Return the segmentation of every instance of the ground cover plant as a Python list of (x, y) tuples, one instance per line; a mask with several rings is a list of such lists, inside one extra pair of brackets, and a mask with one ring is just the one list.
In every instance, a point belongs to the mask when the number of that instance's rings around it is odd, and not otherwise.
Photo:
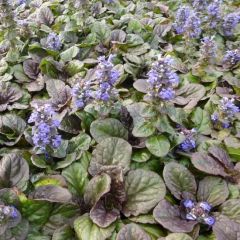
[(240, 42), (240, 0), (147, 0), (126, 1), (122, 0), (0, 0), (0, 240), (204, 240), (240, 240)]

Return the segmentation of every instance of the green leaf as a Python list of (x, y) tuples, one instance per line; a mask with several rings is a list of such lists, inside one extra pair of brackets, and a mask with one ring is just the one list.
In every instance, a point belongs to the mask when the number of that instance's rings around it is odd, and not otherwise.
[(165, 240), (193, 240), (189, 235), (182, 233), (171, 233), (173, 234), (169, 234), (166, 238)]
[(191, 120), (194, 122), (194, 125), (197, 130), (199, 133), (207, 135), (211, 133), (211, 124), (210, 117), (208, 112), (198, 107), (193, 113), (192, 116)]
[(16, 187), (22, 190), (26, 188), (27, 181), (29, 180), (29, 167), (27, 162), (18, 154), (13, 153), (11, 154), (6, 154), (0, 161), (0, 187), (3, 188), (8, 188)]
[(229, 192), (228, 187), (226, 181), (220, 178), (216, 177), (208, 176), (210, 177), (205, 177), (204, 179), (199, 182), (199, 185), (197, 195), (198, 201), (206, 201), (212, 205), (214, 207), (223, 203), (228, 198)]
[(132, 148), (130, 144), (126, 141), (120, 138), (112, 137), (105, 139), (97, 145), (95, 150), (93, 152), (92, 158), (90, 163), (89, 172), (93, 176), (99, 173), (100, 172), (102, 167), (107, 166), (118, 166), (122, 167), (124, 172), (127, 172), (129, 169), (132, 151)]
[(111, 180), (110, 176), (104, 173), (105, 174), (98, 175), (92, 178), (88, 184), (85, 191), (84, 195), (84, 199), (85, 203), (86, 203), (93, 206), (93, 205), (97, 203), (102, 196), (110, 191), (111, 184)]
[(101, 228), (92, 222), (88, 214), (85, 214), (81, 216), (74, 221), (74, 228), (76, 233), (79, 240), (105, 240), (111, 236), (115, 228), (115, 225), (113, 224), (106, 228)]
[(156, 136), (152, 136), (146, 140), (146, 146), (150, 152), (154, 155), (158, 157), (163, 157), (167, 155), (170, 149), (170, 144), (168, 140), (168, 138), (163, 135), (158, 135)]
[(122, 138), (126, 140), (128, 139), (128, 132), (120, 121), (116, 120), (118, 119), (106, 118), (108, 119), (100, 120), (93, 121), (90, 127), (90, 132), (91, 134), (98, 143), (105, 139), (109, 137), (117, 137)]
[(138, 149), (134, 151), (132, 156), (132, 160), (136, 162), (145, 162), (149, 160), (151, 156), (151, 153), (146, 149)]
[(91, 137), (85, 133), (81, 132), (83, 133), (81, 133), (75, 137), (71, 138), (71, 140), (69, 142), (67, 150), (69, 154), (70, 153), (81, 151), (85, 151), (89, 149), (91, 141)]
[(109, 38), (110, 38), (111, 31), (109, 27), (103, 22), (101, 22), (95, 21), (91, 29), (92, 33), (95, 33), (99, 41), (104, 41), (108, 39)]
[(116, 240), (151, 240), (151, 239), (143, 229), (136, 224), (131, 223), (133, 224), (128, 224), (123, 227), (119, 232), (117, 236)]
[(134, 124), (134, 127), (132, 133), (135, 137), (148, 137), (152, 135), (152, 133), (153, 135), (156, 129), (152, 122), (145, 122), (144, 120), (142, 121), (137, 122), (139, 123)]
[(177, 163), (172, 162), (165, 165), (163, 172), (163, 175), (165, 182), (167, 186), (171, 192), (177, 199), (181, 200), (182, 198), (183, 193), (186, 192), (191, 194), (194, 196), (196, 193), (197, 185), (194, 177), (188, 169), (182, 165)]
[(75, 234), (73, 230), (70, 226), (66, 225), (63, 226), (54, 231), (52, 238), (52, 240), (75, 240)]
[(221, 205), (220, 210), (222, 214), (226, 216), (230, 219), (240, 224), (240, 203), (239, 199), (230, 199)]
[(70, 191), (74, 194), (81, 196), (83, 196), (86, 186), (88, 182), (88, 174), (86, 170), (83, 167), (81, 163), (73, 163), (72, 165), (67, 168), (63, 170), (62, 175), (65, 177), (68, 184), (68, 187)]
[(71, 47), (66, 50), (62, 52), (61, 51), (60, 57), (63, 62), (67, 62), (72, 60), (75, 56), (76, 57), (79, 52), (79, 48), (75, 46), (73, 46)]
[(131, 170), (128, 174), (125, 180), (125, 188), (127, 195), (127, 201), (124, 206), (123, 211), (124, 215), (127, 216), (133, 215), (136, 216), (148, 213), (151, 209), (155, 207), (158, 202), (163, 199), (166, 193), (166, 188), (164, 183), (160, 176), (154, 172), (140, 169), (136, 170)]
[(44, 201), (37, 201), (28, 199), (24, 197), (23, 197), (19, 200), (21, 200), (21, 211), (23, 216), (27, 218), (29, 222), (34, 224), (41, 225), (45, 224), (47, 221), (50, 215), (51, 215), (52, 205), (51, 203)]

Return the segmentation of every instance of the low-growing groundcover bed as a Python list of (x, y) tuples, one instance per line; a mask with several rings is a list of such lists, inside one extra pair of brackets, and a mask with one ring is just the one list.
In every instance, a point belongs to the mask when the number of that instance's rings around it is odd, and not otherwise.
[(240, 53), (240, 0), (153, 0), (147, 1), (101, 0), (0, 0), (0, 215), (0, 240), (7, 240), (204, 240), (240, 240)]

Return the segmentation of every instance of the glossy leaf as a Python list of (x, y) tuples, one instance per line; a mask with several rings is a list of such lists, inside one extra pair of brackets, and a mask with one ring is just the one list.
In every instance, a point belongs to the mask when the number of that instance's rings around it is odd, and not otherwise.
[(127, 195), (127, 201), (123, 208), (123, 212), (126, 217), (131, 215), (136, 216), (147, 213), (156, 206), (157, 203), (164, 198), (166, 191), (165, 185), (163, 181), (159, 175), (153, 172), (139, 169), (137, 170), (133, 170), (129, 172), (125, 179), (125, 188)]
[(183, 165), (176, 163), (172, 162), (165, 165), (163, 172), (163, 175), (165, 182), (167, 186), (171, 192), (177, 199), (181, 200), (183, 197), (183, 193), (186, 192), (191, 194), (194, 196), (196, 192), (197, 187), (195, 179), (191, 172), (185, 167)]

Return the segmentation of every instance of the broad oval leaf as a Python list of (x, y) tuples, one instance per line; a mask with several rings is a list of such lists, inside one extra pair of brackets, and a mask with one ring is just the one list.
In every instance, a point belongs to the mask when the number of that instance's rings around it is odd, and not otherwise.
[(69, 225), (65, 225), (61, 227), (54, 231), (52, 238), (52, 240), (74, 240), (75, 238), (75, 234), (72, 228)]
[(6, 114), (2, 116), (0, 116), (0, 144), (2, 144), (8, 146), (12, 146), (19, 141), (21, 137), (24, 132), (26, 125), (25, 121), (20, 117), (14, 114)]
[(165, 240), (193, 240), (190, 236), (184, 233), (171, 233), (173, 234), (169, 234), (166, 238)]
[(116, 119), (110, 118), (106, 118), (108, 119), (100, 120), (102, 119), (92, 122), (90, 129), (90, 132), (93, 137), (98, 143), (102, 141), (104, 139), (110, 137), (117, 137), (122, 138), (126, 140), (128, 139), (128, 132), (125, 128), (121, 122)]
[(127, 201), (123, 208), (123, 212), (125, 216), (131, 216), (129, 215), (137, 216), (141, 214), (145, 214), (149, 212), (153, 208), (154, 208), (159, 201), (163, 199), (166, 193), (166, 188), (164, 183), (160, 176), (154, 172), (140, 169), (130, 171), (126, 177), (125, 182), (125, 188), (127, 195)]
[(28, 77), (32, 79), (36, 79), (37, 78), (40, 71), (39, 67), (39, 63), (34, 61), (35, 60), (28, 59), (23, 62), (23, 69), (25, 73)]
[(207, 177), (206, 177), (202, 180), (199, 183), (198, 189), (197, 196), (198, 201), (206, 201), (212, 205), (214, 207), (221, 204), (228, 198), (229, 192), (228, 187), (226, 181), (220, 178), (216, 177), (209, 176)]
[(114, 224), (106, 228), (101, 228), (97, 226), (97, 225), (93, 223), (88, 214), (85, 214), (81, 216), (74, 221), (74, 228), (76, 233), (79, 240), (105, 240), (111, 236), (115, 228)]
[(136, 90), (143, 93), (147, 93), (148, 88), (148, 84), (146, 80), (142, 79), (135, 81), (133, 85)]
[(176, 92), (176, 98), (173, 100), (176, 104), (181, 105), (185, 105), (184, 109), (191, 109), (195, 107), (197, 105), (198, 101), (202, 99), (206, 92), (205, 88), (203, 85), (192, 83), (188, 84), (187, 84), (178, 90)]
[(151, 239), (143, 229), (136, 224), (131, 223), (133, 224), (128, 224), (123, 227), (119, 232), (117, 236), (116, 240), (151, 240)]
[(212, 157), (207, 154), (208, 153), (202, 152), (197, 152), (193, 154), (191, 158), (192, 164), (199, 170), (210, 174), (224, 176), (222, 177), (226, 177), (229, 175), (225, 172), (225, 168), (222, 165), (222, 164), (217, 161)]
[(216, 218), (216, 222), (213, 227), (213, 231), (217, 239), (218, 240), (236, 240), (240, 239), (240, 224), (230, 220), (230, 219), (223, 215), (221, 215)]
[(27, 182), (29, 179), (29, 168), (28, 164), (19, 154), (13, 153), (11, 154), (6, 154), (0, 161), (0, 187), (3, 188), (9, 188), (16, 187), (21, 190), (25, 190)]
[(69, 189), (72, 193), (77, 195), (82, 196), (85, 190), (87, 184), (89, 180), (88, 179), (88, 174), (86, 170), (82, 165), (81, 163), (76, 162), (69, 166), (68, 168), (64, 169), (62, 173), (63, 177), (65, 177), (68, 184)]
[(111, 184), (111, 180), (110, 176), (104, 173), (103, 174), (93, 177), (88, 184), (85, 191), (84, 198), (85, 203), (90, 205), (92, 206), (97, 203), (102, 196), (110, 191)]
[(54, 20), (54, 16), (52, 12), (49, 8), (44, 6), (45, 7), (40, 8), (38, 14), (38, 22), (46, 25), (50, 25), (52, 24)]
[(170, 149), (170, 144), (168, 140), (168, 138), (163, 135), (156, 135), (158, 136), (153, 136), (147, 139), (146, 142), (146, 146), (150, 152), (154, 155), (158, 157), (162, 157), (166, 155), (167, 155)]
[[(108, 200), (107, 198), (105, 199), (100, 199), (93, 207), (90, 212), (90, 217), (95, 224), (96, 224), (100, 227), (105, 228), (109, 226), (119, 217), (120, 217), (120, 210), (114, 207), (110, 207), (108, 210)], [(111, 200), (112, 199), (109, 199), (109, 203)]]
[(153, 215), (156, 221), (159, 223), (165, 228), (171, 231), (172, 232), (180, 233), (191, 232), (197, 223), (196, 221), (188, 221), (181, 218), (180, 213), (179, 207), (174, 205), (174, 206), (169, 203), (169, 202), (165, 200), (161, 200), (154, 210)]
[(225, 216), (226, 216), (230, 219), (240, 224), (240, 203), (239, 199), (230, 199), (222, 204), (220, 208), (221, 213)]
[(173, 162), (166, 164), (163, 171), (163, 175), (165, 182), (167, 186), (171, 192), (177, 199), (181, 200), (182, 198), (182, 194), (185, 192), (192, 194), (193, 196), (197, 193), (196, 192), (197, 187), (195, 179), (191, 172), (185, 167), (183, 165), (176, 163)]
[(101, 172), (101, 168), (104, 166), (118, 166), (122, 167), (123, 171), (126, 173), (129, 169), (130, 161), (132, 152), (132, 148), (130, 144), (126, 141), (124, 139), (113, 137), (109, 138), (107, 138), (97, 145), (95, 150), (93, 152), (92, 158), (90, 163), (89, 172), (93, 176)]
[(43, 200), (51, 202), (62, 203), (71, 203), (72, 201), (72, 194), (65, 188), (53, 185), (45, 185), (47, 186), (42, 186), (38, 187), (35, 191), (30, 194), (30, 197), (35, 200)]

